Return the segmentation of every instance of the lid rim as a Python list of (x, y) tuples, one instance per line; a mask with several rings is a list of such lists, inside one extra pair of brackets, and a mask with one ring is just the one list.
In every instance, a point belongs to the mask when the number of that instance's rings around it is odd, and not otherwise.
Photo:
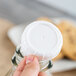
[[(29, 39), (23, 35), (25, 35), (26, 32), (27, 34), (27, 32), (33, 25), (34, 24), (38, 24), (36, 23), (40, 24), (41, 23), (46, 24), (55, 30), (56, 36), (57, 34), (58, 41), (56, 45), (52, 50), (51, 52), (53, 52), (53, 51), (58, 49), (58, 53), (59, 53), (63, 43), (63, 39), (61, 33), (57, 27), (53, 24), (49, 22), (45, 21), (36, 21), (32, 23), (27, 26), (24, 31), (21, 39), (22, 40), (23, 40), (23, 41), (20, 42), (23, 43), (21, 42), (25, 41), (24, 45), (26, 43), (30, 48), (31, 49), (34, 51), (35, 50), (39, 50), (34, 47), (29, 45), (28, 40)], [(24, 41), (23, 38), (24, 36), (25, 38), (24, 37)], [(40, 52), (38, 51), (37, 51), (38, 53)], [(30, 26), (31, 26), (31, 27), (30, 28)], [(57, 51), (56, 50), (56, 52), (57, 52)], [(54, 53), (54, 55), (55, 55), (55, 54)], [(57, 55), (58, 55), (58, 54), (57, 53)], [(52, 58), (53, 58), (53, 57), (52, 56)]]

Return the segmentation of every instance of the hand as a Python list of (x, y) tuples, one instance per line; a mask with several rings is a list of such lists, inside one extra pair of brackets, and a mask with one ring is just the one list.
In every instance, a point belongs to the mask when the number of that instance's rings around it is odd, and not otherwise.
[[(31, 56), (33, 57), (24, 57), (24, 58), (18, 66), (13, 76), (47, 76), (45, 72), (39, 72), (40, 68), (39, 63), (37, 57)], [(32, 61), (26, 64), (27, 59), (28, 60)]]

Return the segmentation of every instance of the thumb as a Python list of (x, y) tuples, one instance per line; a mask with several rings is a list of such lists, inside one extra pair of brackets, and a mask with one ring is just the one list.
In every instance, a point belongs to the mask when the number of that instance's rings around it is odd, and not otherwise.
[(39, 71), (40, 69), (38, 60), (35, 56), (33, 60), (33, 61), (29, 63), (25, 66), (23, 71), (21, 75), (22, 76), (38, 76)]

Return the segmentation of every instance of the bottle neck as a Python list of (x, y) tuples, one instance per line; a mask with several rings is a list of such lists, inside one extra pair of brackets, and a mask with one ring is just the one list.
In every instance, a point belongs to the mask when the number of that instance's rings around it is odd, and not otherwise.
[[(17, 67), (20, 62), (23, 58), (23, 56), (20, 51), (20, 47), (17, 47), (14, 55), (12, 58), (12, 62), (15, 68), (16, 67)], [(46, 71), (52, 67), (52, 65), (51, 60), (47, 60), (49, 59), (45, 60), (41, 60), (39, 61), (40, 67), (40, 71)]]

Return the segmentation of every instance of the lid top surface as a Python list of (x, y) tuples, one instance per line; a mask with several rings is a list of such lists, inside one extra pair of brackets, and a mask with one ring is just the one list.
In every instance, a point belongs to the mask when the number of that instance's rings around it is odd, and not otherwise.
[(49, 51), (54, 48), (57, 43), (58, 39), (57, 41), (57, 36), (55, 31), (53, 31), (55, 30), (49, 27), (49, 26), (42, 24), (39, 25), (38, 23), (37, 25), (33, 26), (27, 31), (27, 35), (25, 36), (27, 36), (27, 40), (30, 46), (32, 46), (32, 47), (44, 52), (45, 50), (45, 52)]
[[(40, 54), (41, 55), (46, 56), (44, 55), (49, 56), (51, 55), (51, 56), (56, 57), (52, 55), (56, 55), (57, 54), (61, 51), (57, 48), (60, 48), (61, 46), (60, 45), (62, 45), (62, 39), (60, 31), (56, 28), (56, 26), (48, 22), (44, 21), (36, 21), (30, 24), (26, 27), (22, 36), (22, 40), (23, 40), (22, 43), (25, 43), (23, 41), (25, 41), (29, 46), (30, 47), (36, 52)], [(56, 51), (58, 50), (58, 52)], [(59, 47), (58, 46), (59, 44)]]

